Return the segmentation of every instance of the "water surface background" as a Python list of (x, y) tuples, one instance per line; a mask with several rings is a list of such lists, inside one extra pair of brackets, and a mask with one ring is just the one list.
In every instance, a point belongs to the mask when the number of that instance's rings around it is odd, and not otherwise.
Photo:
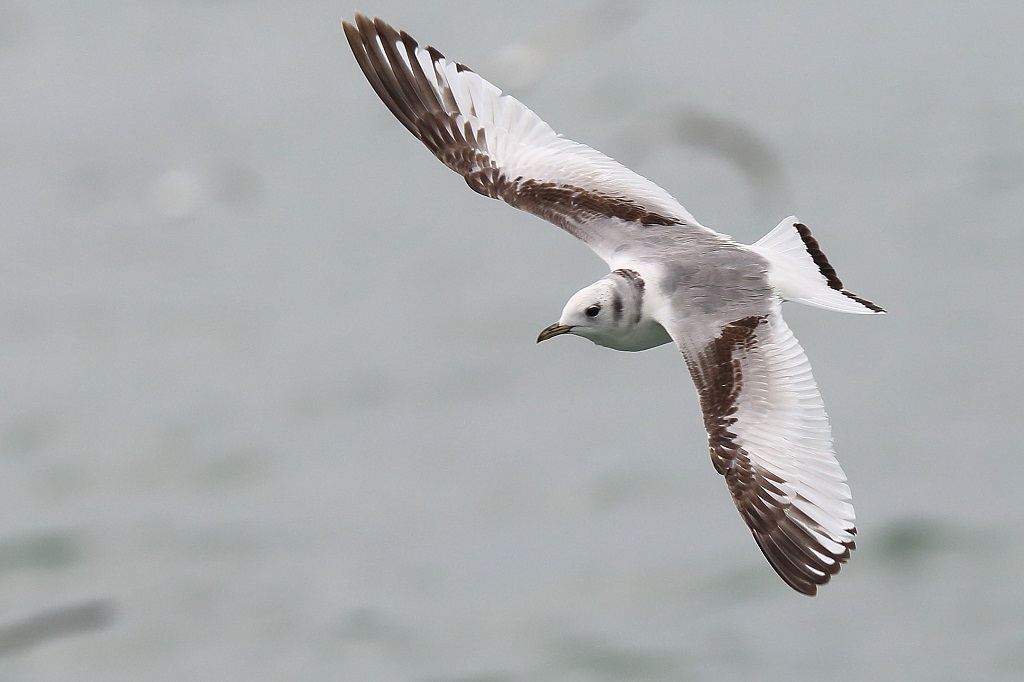
[[(533, 343), (573, 292), (604, 274), (604, 265), (559, 229), (472, 193), (393, 120), (359, 73), (338, 25), (354, 8), (327, 2), (9, 2), (0, 12), (0, 680), (405, 680), (409, 681), (1019, 679), (1024, 672), (1024, 482), (1021, 340), (1024, 336), (1024, 75), (1019, 54), (1024, 7), (1017, 2), (715, 3), (452, 2), (366, 1), (358, 9), (381, 16), (496, 81), (520, 82), (516, 93), (559, 131), (623, 159), (670, 191), (702, 222), (751, 243), (792, 212), (812, 228), (849, 288), (891, 310), (887, 317), (846, 316), (790, 305), (785, 312), (813, 362), (858, 512), (859, 548), (837, 579), (812, 600), (790, 591), (763, 561), (709, 461), (696, 400), (683, 362), (670, 346), (638, 354), (616, 353), (575, 338)], [(564, 48), (533, 77), (497, 55), (515, 41), (564, 34)], [(747, 132), (767, 165), (727, 152)], [(586, 18), (595, 45), (580, 49), (571, 26)], [(694, 120), (710, 121), (725, 141), (694, 135)]]

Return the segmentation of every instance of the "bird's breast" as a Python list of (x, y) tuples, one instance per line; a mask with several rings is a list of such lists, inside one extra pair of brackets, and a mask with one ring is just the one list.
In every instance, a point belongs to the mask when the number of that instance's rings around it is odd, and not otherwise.
[(644, 317), (638, 324), (632, 326), (625, 330), (618, 330), (617, 333), (591, 339), (595, 344), (617, 350), (634, 352), (650, 349), (672, 341), (667, 331), (658, 322)]

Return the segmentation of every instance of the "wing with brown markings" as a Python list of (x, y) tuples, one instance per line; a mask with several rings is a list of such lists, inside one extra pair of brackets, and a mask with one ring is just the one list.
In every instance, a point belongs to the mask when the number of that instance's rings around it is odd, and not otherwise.
[(777, 301), (765, 315), (745, 317), (723, 326), (716, 337), (695, 342), (678, 329), (672, 334), (683, 353), (698, 392), (714, 467), (724, 476), (736, 506), (766, 558), (781, 577), (797, 591), (812, 596), (838, 572), (855, 547), (855, 517), (845, 476), (834, 454), (828, 420), (806, 356), (782, 318)]
[(371, 86), (397, 119), (448, 167), (464, 176), (468, 185), (476, 191), (546, 219), (584, 241), (607, 262), (627, 231), (641, 225), (717, 234), (703, 227), (665, 190), (593, 149), (560, 136), (531, 110), (460, 63), (449, 61), (433, 47), (421, 48), (412, 37), (379, 20), (356, 14), (354, 23), (343, 22), (345, 33), (358, 63)]

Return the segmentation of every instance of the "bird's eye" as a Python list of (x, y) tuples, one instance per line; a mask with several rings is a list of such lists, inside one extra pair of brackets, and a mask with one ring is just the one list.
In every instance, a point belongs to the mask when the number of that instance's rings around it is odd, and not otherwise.
[(592, 305), (585, 310), (585, 314), (590, 317), (596, 317), (599, 313), (601, 309), (600, 305)]

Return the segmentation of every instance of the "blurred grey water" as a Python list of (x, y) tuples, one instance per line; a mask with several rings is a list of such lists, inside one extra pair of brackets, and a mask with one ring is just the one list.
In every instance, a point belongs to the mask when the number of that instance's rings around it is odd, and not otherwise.
[[(560, 51), (519, 95), (559, 131), (622, 158), (676, 195), (703, 222), (749, 243), (791, 211), (811, 226), (849, 288), (889, 308), (886, 318), (866, 319), (789, 306), (786, 315), (814, 363), (859, 513), (859, 548), (836, 581), (811, 600), (790, 592), (762, 560), (709, 462), (693, 390), (676, 352), (614, 353), (575, 339), (533, 344), (573, 292), (602, 275), (603, 265), (570, 238), (540, 221), (474, 195), (393, 121), (357, 71), (337, 23), (354, 8), (326, 3), (10, 2), (0, 7), (0, 349), (0, 680), (328, 679), (432, 681), (758, 679), (1020, 679), (1024, 670), (1024, 523), (1020, 348), (1024, 275), (1024, 77), (1019, 60), (1019, 3), (633, 3), (637, 14), (617, 31), (598, 21), (594, 48)], [(395, 0), (360, 5), (484, 73), (507, 45), (551, 34), (557, 22), (608, 3), (417, 3)], [(645, 121), (684, 111), (758, 136), (777, 158), (779, 198), (767, 196), (735, 153)], [(643, 128), (669, 139), (636, 141)]]

